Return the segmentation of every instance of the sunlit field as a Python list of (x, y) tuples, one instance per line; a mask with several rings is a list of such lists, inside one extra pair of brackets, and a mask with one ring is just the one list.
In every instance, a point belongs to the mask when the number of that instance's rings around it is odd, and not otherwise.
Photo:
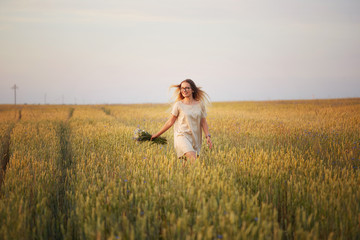
[(208, 109), (207, 119), (214, 146), (210, 151), (204, 142), (200, 158), (193, 164), (184, 164), (175, 156), (172, 128), (163, 135), (168, 141), (167, 146), (133, 141), (134, 132), (138, 127), (154, 134), (161, 128), (170, 115), (170, 105), (68, 105), (24, 105), (18, 106), (0, 105), (0, 239), (360, 239), (360, 99), (213, 103)]

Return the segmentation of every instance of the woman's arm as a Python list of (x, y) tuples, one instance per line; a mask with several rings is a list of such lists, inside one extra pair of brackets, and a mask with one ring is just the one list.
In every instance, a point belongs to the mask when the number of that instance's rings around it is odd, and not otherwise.
[(152, 135), (151, 140), (154, 138), (158, 137), (169, 129), (175, 122), (177, 118), (176, 116), (172, 115), (171, 116), (164, 125), (158, 133)]
[(211, 138), (209, 132), (208, 124), (207, 123), (206, 118), (202, 118), (200, 124), (201, 124), (201, 128), (202, 128), (204, 132), (206, 137), (207, 143), (210, 149), (212, 148), (212, 143)]

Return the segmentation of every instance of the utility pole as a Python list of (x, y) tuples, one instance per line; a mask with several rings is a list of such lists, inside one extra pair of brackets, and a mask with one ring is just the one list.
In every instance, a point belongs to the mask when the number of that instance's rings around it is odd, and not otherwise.
[(14, 100), (16, 106), (16, 89), (18, 89), (18, 87), (16, 85), (15, 83), (14, 86), (11, 88), (14, 89)]
[(44, 99), (44, 105), (46, 105), (46, 98), (47, 96), (45, 92)]

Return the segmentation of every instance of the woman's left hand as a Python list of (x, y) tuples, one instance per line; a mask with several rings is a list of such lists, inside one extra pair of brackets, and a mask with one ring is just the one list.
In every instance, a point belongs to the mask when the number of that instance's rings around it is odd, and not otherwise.
[(207, 139), (206, 137), (207, 143), (210, 149), (212, 148), (212, 144), (211, 137), (207, 137)]

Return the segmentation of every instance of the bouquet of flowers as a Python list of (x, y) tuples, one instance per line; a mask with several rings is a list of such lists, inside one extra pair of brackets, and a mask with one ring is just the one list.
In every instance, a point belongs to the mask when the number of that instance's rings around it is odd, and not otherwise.
[[(148, 141), (150, 141), (152, 135), (149, 133), (139, 128), (134, 131), (134, 140), (141, 142)], [(165, 138), (161, 137), (157, 137), (157, 138), (152, 139), (152, 143), (162, 144), (162, 145), (167, 143), (167, 140)]]

